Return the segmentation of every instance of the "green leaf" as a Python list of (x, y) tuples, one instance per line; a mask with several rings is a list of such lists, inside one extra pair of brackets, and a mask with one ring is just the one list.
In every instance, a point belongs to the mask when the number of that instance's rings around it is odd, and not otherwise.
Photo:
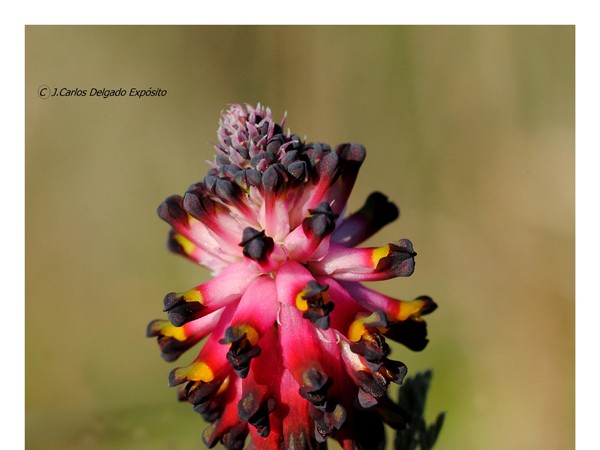
[(445, 413), (440, 413), (434, 423), (427, 426), (424, 416), (427, 393), (431, 384), (432, 372), (429, 370), (422, 373), (418, 373), (413, 377), (405, 379), (399, 391), (398, 404), (399, 413), (406, 418), (404, 428), (397, 431), (394, 443), (396, 450), (432, 450), (438, 437), (445, 418)]

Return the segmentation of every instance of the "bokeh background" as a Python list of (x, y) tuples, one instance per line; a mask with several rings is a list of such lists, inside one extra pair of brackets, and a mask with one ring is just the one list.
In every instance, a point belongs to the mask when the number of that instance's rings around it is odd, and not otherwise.
[[(414, 276), (380, 283), (378, 289), (402, 299), (430, 294), (440, 306), (428, 319), (431, 344), (419, 354), (394, 346), (393, 355), (407, 364), (411, 374), (431, 367), (435, 373), (428, 401), (429, 418), (441, 411), (448, 413), (437, 448), (454, 450), (574, 449), (574, 179), (575, 27), (559, 26), (27, 26), (26, 33), (26, 448), (31, 449), (200, 449), (203, 423), (188, 405), (175, 402), (176, 391), (167, 387), (167, 375), (174, 365), (162, 361), (155, 341), (144, 337), (148, 321), (162, 316), (163, 294), (188, 288), (208, 279), (207, 271), (165, 251), (167, 227), (154, 213), (158, 203), (204, 177), (221, 111), (230, 102), (260, 102), (271, 107), (277, 119), (288, 111), (288, 126), (299, 135), (333, 144), (356, 140), (369, 151), (350, 201), (350, 210), (360, 207), (368, 193), (379, 189), (400, 206), (402, 217), (365, 244), (376, 245), (408, 236), (418, 253)], [(168, 95), (160, 98), (38, 98), (38, 86), (74, 88), (166, 88)], [(178, 364), (186, 365), (194, 356), (189, 353)]]

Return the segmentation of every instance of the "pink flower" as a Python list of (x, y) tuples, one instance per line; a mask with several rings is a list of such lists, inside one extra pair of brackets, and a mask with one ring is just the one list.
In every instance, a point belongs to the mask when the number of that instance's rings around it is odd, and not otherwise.
[(218, 132), (217, 156), (204, 180), (191, 186), (183, 197), (171, 196), (158, 207), (158, 215), (170, 225), (169, 249), (213, 271), (213, 279), (184, 292), (167, 294), (163, 303), (169, 320), (155, 320), (148, 325), (148, 336), (156, 336), (164, 359), (172, 361), (201, 340), (208, 338), (194, 361), (169, 373), (170, 386), (180, 386), (180, 398), (189, 402), (211, 425), (204, 431), (203, 440), (209, 448), (220, 442), (230, 449), (242, 449), (249, 433), (249, 448), (270, 449), (318, 449), (330, 436), (349, 449), (382, 439), (382, 420), (394, 423), (396, 413), (386, 393), (390, 383), (401, 383), (407, 371), (405, 364), (389, 359), (388, 337), (414, 350), (422, 350), (428, 343), (426, 325), (421, 316), (435, 310), (436, 304), (426, 295), (411, 301), (396, 300), (365, 287), (360, 283), (412, 275), (415, 255), (411, 241), (404, 239), (379, 247), (354, 248), (399, 215), (396, 206), (380, 193), (370, 194), (361, 210), (344, 217), (347, 200), (366, 154), (364, 146), (352, 143), (342, 144), (333, 149), (322, 143), (307, 143), (283, 130), (284, 121), (275, 124), (267, 107), (233, 104), (222, 115)]

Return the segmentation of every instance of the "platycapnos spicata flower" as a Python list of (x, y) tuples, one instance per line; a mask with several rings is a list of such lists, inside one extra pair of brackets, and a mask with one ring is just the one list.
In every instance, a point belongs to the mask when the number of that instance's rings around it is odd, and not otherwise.
[(437, 306), (427, 295), (411, 301), (394, 299), (365, 287), (360, 283), (412, 275), (416, 252), (407, 238), (378, 247), (360, 248), (355, 247), (398, 216), (398, 208), (379, 192), (370, 195), (361, 209), (345, 217), (346, 204), (366, 152), (361, 144), (345, 143), (333, 148), (323, 143), (305, 143), (298, 135), (283, 131), (285, 119), (276, 124), (268, 107), (233, 104), (221, 115), (215, 161), (203, 180), (191, 186), (183, 196), (170, 196), (158, 207), (158, 215), (171, 226), (168, 242), (169, 249), (211, 270), (214, 278), (187, 291), (168, 293), (163, 301), (168, 320), (154, 320), (148, 325), (147, 336), (157, 337), (164, 360), (173, 361), (199, 341), (207, 338), (199, 354), (189, 365), (172, 370), (169, 377), (170, 386), (179, 386), (180, 399), (188, 401), (211, 424), (201, 436), (209, 448), (220, 442), (228, 449), (242, 449), (250, 434), (248, 448), (269, 449), (323, 449), (329, 437), (336, 439), (346, 449), (369, 447), (383, 440), (383, 421), (394, 421), (395, 410), (386, 392), (390, 383), (401, 383), (407, 372), (405, 364), (391, 359), (386, 337), (399, 342), (413, 350), (420, 351), (428, 344), (426, 325), (421, 316), (433, 311)]

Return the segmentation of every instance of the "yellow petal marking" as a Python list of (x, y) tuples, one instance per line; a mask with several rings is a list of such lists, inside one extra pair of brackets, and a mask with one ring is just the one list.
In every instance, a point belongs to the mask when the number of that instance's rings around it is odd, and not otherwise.
[(414, 316), (418, 316), (425, 303), (424, 301), (420, 300), (414, 300), (412, 301), (401, 301), (399, 306), (399, 310), (397, 316), (397, 320), (403, 321), (408, 319)]
[[(351, 324), (348, 331), (348, 339), (354, 342), (358, 342), (366, 331), (366, 324), (371, 324), (373, 328), (376, 328), (372, 325), (381, 319), (376, 312), (367, 316), (361, 315), (354, 320)], [(377, 329), (381, 331), (385, 330), (385, 328), (380, 326), (376, 326)]]
[(303, 311), (307, 311), (309, 308), (307, 301), (302, 297), (305, 295), (305, 291), (303, 290), (297, 294), (295, 304), (298, 310)]
[(212, 370), (205, 362), (201, 361), (196, 361), (190, 365), (186, 368), (182, 368), (186, 373), (186, 378), (191, 381), (198, 381), (209, 382), (214, 379), (214, 374)]
[(225, 391), (229, 387), (230, 381), (230, 376), (227, 376), (224, 380), (216, 394), (217, 395), (218, 395)]
[(353, 342), (358, 342), (362, 336), (365, 331), (364, 318), (355, 319), (351, 324), (349, 328), (348, 335), (349, 340)]
[(250, 343), (250, 344), (254, 346), (258, 343), (259, 339), (259, 337), (258, 333), (254, 328), (249, 325), (245, 324), (243, 324), (238, 326), (238, 328), (242, 331), (246, 333), (246, 338)]
[(179, 341), (185, 341), (187, 337), (183, 326), (179, 327), (176, 327), (169, 323), (161, 329), (161, 334), (168, 337), (172, 337)]
[(384, 246), (373, 249), (372, 254), (372, 256), (373, 268), (376, 268), (380, 260), (385, 257), (389, 255), (390, 249), (389, 245), (385, 245), (387, 246)]
[(194, 244), (182, 235), (180, 234), (174, 234), (174, 239), (180, 244), (184, 251), (187, 255), (192, 255), (196, 247), (195, 244)]
[(195, 289), (192, 289), (184, 293), (184, 300), (187, 302), (198, 302), (204, 305), (203, 301), (203, 297), (200, 291), (199, 291)]

